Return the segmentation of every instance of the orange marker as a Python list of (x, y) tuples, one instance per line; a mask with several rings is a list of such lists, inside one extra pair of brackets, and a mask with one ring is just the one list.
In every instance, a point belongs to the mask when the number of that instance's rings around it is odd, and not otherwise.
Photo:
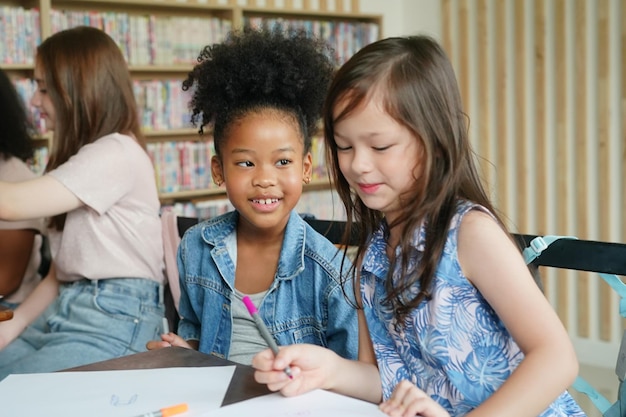
[(168, 417), (176, 415), (182, 413), (186, 412), (188, 410), (188, 406), (186, 403), (184, 403), (170, 407), (163, 408), (157, 411), (144, 414), (136, 417)]

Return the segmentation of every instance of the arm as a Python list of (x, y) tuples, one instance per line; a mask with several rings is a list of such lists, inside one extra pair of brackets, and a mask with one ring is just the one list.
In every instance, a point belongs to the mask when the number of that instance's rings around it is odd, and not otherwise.
[(30, 180), (16, 183), (0, 182), (0, 219), (12, 221), (35, 218), (50, 217), (58, 214), (65, 213), (82, 206), (83, 204), (77, 197), (56, 179), (50, 175), (46, 175)]
[[(339, 393), (374, 403), (379, 403), (383, 396), (383, 392), (377, 365), (369, 330), (362, 310), (358, 309), (357, 314), (359, 325), (359, 360), (343, 364), (345, 368), (334, 370), (332, 374), (333, 376), (326, 388)], [(357, 385), (353, 381), (360, 381)]]
[(578, 362), (567, 332), (555, 312), (533, 280), (518, 249), (501, 228), (490, 216), (479, 212), (471, 212), (463, 219), (459, 233), (458, 251), (460, 264), (465, 274), (490, 304), (502, 321), (526, 357), (500, 388), (488, 399), (468, 415), (474, 417), (491, 415), (522, 416), (537, 416), (572, 383), (578, 371)]
[(33, 291), (20, 305), (15, 311), (12, 319), (4, 322), (0, 323), (0, 349), (2, 349), (21, 334), (24, 329), (28, 326), (57, 298), (59, 289), (59, 282), (56, 278), (54, 269), (54, 265), (52, 265), (49, 273), (37, 286)]
[(0, 230), (0, 295), (6, 296), (14, 292), (20, 287), (30, 260), (35, 236), (37, 232), (34, 230), (20, 230)]

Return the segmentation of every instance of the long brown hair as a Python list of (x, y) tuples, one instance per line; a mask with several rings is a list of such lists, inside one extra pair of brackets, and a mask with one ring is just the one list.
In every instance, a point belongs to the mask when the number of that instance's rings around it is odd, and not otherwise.
[[(429, 296), (429, 290), (444, 247), (449, 226), (459, 200), (469, 200), (484, 206), (498, 217), (481, 183), (467, 133), (467, 117), (463, 111), (459, 90), (451, 63), (438, 43), (426, 36), (386, 38), (364, 47), (339, 69), (332, 83), (325, 103), (324, 120), (326, 155), (330, 173), (347, 212), (346, 240), (350, 235), (358, 240), (357, 259), (361, 259), (371, 234), (384, 224), (387, 234), (391, 228), (401, 227), (401, 279), (395, 283), (391, 280), (397, 259), (392, 259), (386, 283), (387, 301), (393, 306), (398, 324), (402, 325), (407, 314)], [(368, 208), (350, 188), (339, 168), (334, 133), (334, 124), (347, 117), (360, 105), (370, 99), (374, 92), (382, 93), (385, 110), (396, 121), (411, 131), (423, 150), (422, 173), (412, 188), (400, 197), (403, 209), (400, 217), (392, 224), (386, 223), (381, 212)], [(411, 243), (415, 230), (423, 224), (426, 228), (425, 247), (422, 260), (411, 270), (408, 262), (412, 249)], [(419, 284), (419, 292), (414, 296), (407, 290)], [(341, 114), (334, 114), (338, 102), (342, 102)], [(357, 275), (353, 266), (352, 277)]]
[[(85, 145), (91, 143), (104, 136), (116, 132), (134, 135), (138, 143), (145, 149), (145, 140), (141, 132), (135, 98), (133, 92), (132, 81), (127, 65), (119, 47), (107, 34), (96, 28), (81, 26), (59, 32), (46, 39), (37, 49), (36, 64), (42, 68), (45, 85), (55, 111), (55, 126), (52, 148), (46, 172), (50, 171), (65, 163)], [(50, 226), (62, 231), (65, 221), (65, 213), (51, 218)]]

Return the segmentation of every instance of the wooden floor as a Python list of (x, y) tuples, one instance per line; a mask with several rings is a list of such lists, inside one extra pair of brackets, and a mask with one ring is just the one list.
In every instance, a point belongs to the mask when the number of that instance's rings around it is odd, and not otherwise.
[[(613, 369), (609, 368), (602, 368), (581, 364), (579, 374), (597, 390), (602, 395), (612, 403), (616, 402), (619, 383), (618, 379)], [(601, 413), (595, 407), (586, 395), (580, 393), (573, 389), (568, 390), (586, 413), (588, 417), (601, 417)]]

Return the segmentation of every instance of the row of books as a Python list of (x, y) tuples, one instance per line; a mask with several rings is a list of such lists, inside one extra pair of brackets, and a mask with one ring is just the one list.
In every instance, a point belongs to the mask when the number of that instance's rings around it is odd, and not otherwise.
[[(195, 63), (199, 54), (206, 45), (221, 42), (232, 28), (232, 22), (227, 19), (212, 17), (171, 16), (147, 14), (131, 14), (124, 12), (104, 12), (93, 10), (81, 11), (51, 9), (50, 16), (52, 33), (80, 25), (92, 26), (102, 29), (116, 41), (130, 65), (138, 66), (147, 65), (163, 66), (174, 65), (191, 65)], [(244, 24), (248, 26), (272, 26), (280, 24), (285, 27), (301, 29), (326, 40), (334, 49), (336, 62), (340, 65), (362, 47), (378, 39), (380, 35), (377, 23), (334, 20), (322, 20), (252, 17), (244, 17)], [(41, 42), (40, 11), (36, 8), (26, 9), (22, 7), (2, 6), (0, 10), (0, 32), (4, 34), (0, 47), (0, 64), (33, 64), (36, 46)]]
[(302, 30), (315, 36), (326, 40), (329, 45), (334, 49), (335, 59), (338, 64), (342, 64), (360, 49), (366, 45), (375, 41), (380, 37), (379, 27), (376, 23), (344, 21), (291, 19), (283, 18), (247, 17), (243, 19), (246, 26), (259, 27), (265, 26), (270, 27), (277, 25), (287, 28)]
[(161, 210), (170, 209), (179, 217), (194, 217), (200, 219), (209, 219), (233, 210), (234, 208), (227, 198), (221, 198), (221, 199), (201, 201), (197, 202), (178, 202), (171, 204), (166, 204), (161, 206)]
[[(191, 128), (189, 105), (191, 92), (182, 91), (181, 80), (176, 79), (168, 80), (133, 80), (133, 88), (137, 103), (139, 116), (142, 128), (147, 132)], [(34, 80), (26, 78), (14, 79), (14, 84), (32, 118), (33, 123), (39, 133), (46, 132), (44, 121), (35, 107), (29, 105), (30, 100), (36, 90), (37, 86)]]
[(0, 33), (2, 33), (2, 40), (0, 43), (0, 64), (33, 64), (34, 60), (36, 46), (41, 42), (40, 21), (40, 14), (38, 9), (25, 9), (21, 7), (4, 6), (0, 6)]
[(163, 193), (170, 193), (183, 191), (213, 189), (218, 187), (212, 182), (211, 167), (211, 158), (214, 152), (212, 141), (201, 141), (197, 142), (187, 141), (172, 141), (168, 142), (149, 143), (147, 148), (154, 165), (158, 192)]
[(159, 131), (186, 128), (191, 128), (191, 115), (189, 109), (189, 104), (191, 97), (191, 91), (183, 91), (181, 80), (134, 80), (133, 83), (134, 94), (137, 102), (142, 128), (147, 131)]
[(130, 65), (189, 65), (197, 62), (198, 55), (206, 45), (221, 42), (232, 27), (232, 21), (213, 17), (197, 17), (130, 14), (123, 12), (76, 11), (66, 10), (51, 10), (51, 29), (53, 33), (69, 28), (81, 25), (96, 27), (103, 30), (116, 41)]

